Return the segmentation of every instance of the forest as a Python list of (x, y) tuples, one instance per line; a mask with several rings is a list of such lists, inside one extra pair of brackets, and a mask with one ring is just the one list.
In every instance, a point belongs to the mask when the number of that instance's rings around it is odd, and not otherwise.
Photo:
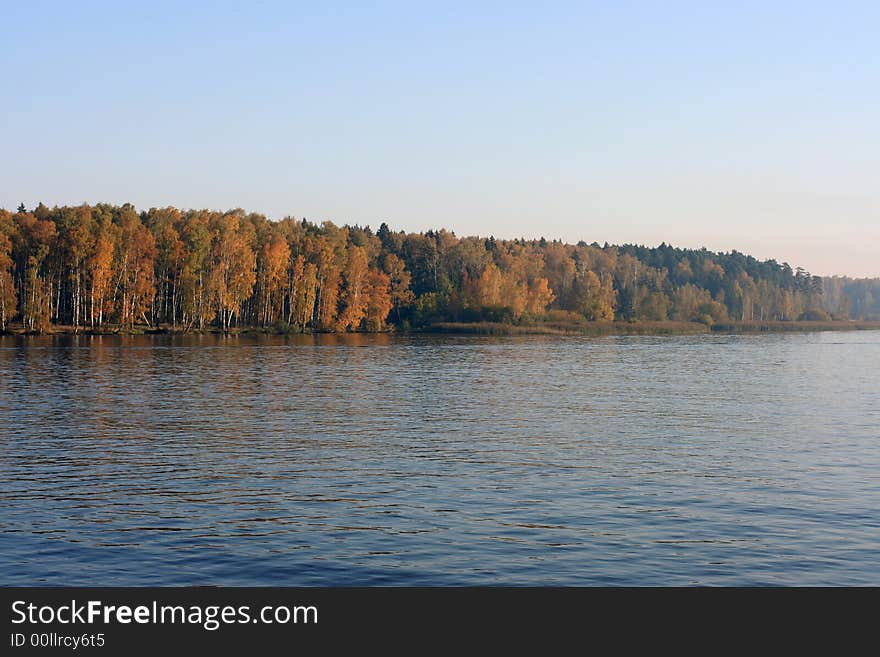
[(567, 244), (560, 241), (461, 237), (443, 229), (419, 233), (394, 232), (384, 223), (377, 229), (286, 217), (278, 221), (243, 211), (181, 210), (171, 207), (139, 211), (131, 205), (96, 204), (47, 208), (41, 203), (34, 209), (0, 210), (0, 330), (40, 333), (59, 328), (97, 332), (114, 330), (225, 331), (259, 327), (280, 332), (339, 332), (425, 329), (439, 322), (494, 322), (522, 324), (553, 320), (702, 323), (880, 318), (880, 282), (841, 278), (823, 279), (775, 260), (761, 261), (738, 252), (723, 253), (661, 246)]

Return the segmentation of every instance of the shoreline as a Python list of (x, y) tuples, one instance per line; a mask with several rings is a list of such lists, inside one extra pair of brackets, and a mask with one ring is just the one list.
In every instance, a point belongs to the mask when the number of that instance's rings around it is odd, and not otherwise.
[[(667, 320), (630, 322), (624, 321), (586, 321), (582, 323), (537, 322), (528, 324), (513, 324), (497, 322), (438, 322), (418, 329), (385, 331), (377, 333), (348, 332), (353, 335), (428, 334), (508, 336), (519, 335), (592, 336), (619, 335), (667, 335), (732, 334), (780, 332), (802, 332), (880, 330), (880, 321), (847, 320), (843, 321), (776, 321), (754, 322), (720, 322), (710, 326), (702, 323)], [(178, 328), (138, 326), (130, 329), (113, 326), (100, 329), (66, 326), (55, 326), (43, 333), (26, 332), (19, 326), (0, 334), (14, 336), (86, 335), (90, 336), (137, 335), (342, 335), (346, 333), (284, 331), (260, 327), (239, 327), (225, 331), (215, 328), (182, 330)]]
[(758, 333), (777, 332), (810, 332), (866, 330), (880, 330), (880, 321), (787, 321), (749, 322), (722, 322), (710, 326), (699, 322), (657, 321), (630, 322), (622, 321), (588, 322), (576, 325), (555, 324), (550, 322), (545, 324), (513, 325), (497, 323), (463, 323), (445, 322), (432, 325), (426, 332), (457, 334), (506, 335), (636, 335), (676, 335)]

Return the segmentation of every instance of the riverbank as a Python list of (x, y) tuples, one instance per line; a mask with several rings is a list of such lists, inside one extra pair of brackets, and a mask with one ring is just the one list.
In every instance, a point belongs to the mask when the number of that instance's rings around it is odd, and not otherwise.
[[(110, 325), (105, 325), (99, 328), (83, 327), (77, 327), (65, 325), (53, 325), (42, 333), (27, 331), (20, 325), (13, 325), (4, 333), (0, 331), (0, 335), (94, 335), (98, 336), (119, 335), (209, 335), (213, 334), (222, 335), (257, 334), (270, 335), (303, 334), (294, 330), (281, 330), (275, 327), (234, 327), (225, 331), (215, 327), (210, 327), (202, 329), (194, 328), (173, 327), (168, 325), (158, 326), (137, 325), (133, 327)], [(314, 332), (305, 330), (306, 335)]]
[(702, 333), (773, 333), (786, 332), (880, 330), (880, 322), (846, 321), (804, 322), (723, 322), (710, 326), (697, 322), (655, 321), (638, 322), (585, 322), (581, 324), (544, 322), (531, 324), (504, 324), (496, 322), (440, 322), (427, 327), (424, 332), (488, 335), (690, 335)]
[(661, 321), (628, 322), (622, 321), (588, 321), (582, 322), (539, 322), (527, 324), (513, 324), (490, 322), (465, 323), (461, 322), (445, 322), (435, 323), (425, 328), (421, 332), (458, 334), (503, 335), (680, 335), (708, 333), (710, 329), (704, 324), (693, 322)]
[(880, 330), (880, 321), (858, 321), (854, 320), (836, 321), (791, 321), (787, 322), (781, 321), (753, 322), (721, 322), (712, 326), (712, 330), (716, 332), (736, 333), (757, 332), (798, 332), (856, 330)]
[[(496, 322), (437, 322), (422, 328), (405, 331), (390, 330), (385, 333), (433, 333), (467, 335), (556, 335), (560, 336), (575, 335), (587, 336), (608, 335), (686, 335), (716, 333), (807, 332), (824, 331), (880, 330), (880, 321), (801, 321), (721, 322), (710, 326), (702, 323), (675, 321), (585, 321), (581, 322), (572, 321), (558, 322), (551, 321), (516, 324)], [(224, 334), (222, 330), (215, 328), (186, 330), (168, 326), (155, 327), (143, 326), (128, 327), (108, 326), (97, 329), (68, 326), (53, 326), (43, 335), (147, 335)], [(237, 327), (224, 332), (228, 335), (271, 335), (300, 334), (296, 331), (280, 330), (274, 327)], [(7, 334), (24, 335), (29, 334), (20, 325), (11, 327)]]
[(488, 322), (468, 323), (445, 322), (433, 324), (424, 331), (440, 333), (494, 335), (524, 335), (528, 334), (551, 335), (685, 335), (705, 333), (805, 332), (851, 330), (880, 330), (880, 321), (801, 321), (725, 322), (711, 325), (695, 322), (667, 321), (650, 321), (632, 322), (618, 321), (596, 322), (585, 321), (581, 323), (559, 323), (549, 322), (518, 325)]

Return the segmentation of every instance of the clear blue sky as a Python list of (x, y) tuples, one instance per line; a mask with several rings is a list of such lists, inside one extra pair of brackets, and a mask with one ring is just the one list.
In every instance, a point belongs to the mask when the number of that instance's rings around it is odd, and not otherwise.
[(0, 76), (4, 91), (0, 111), (0, 206), (130, 201), (138, 206), (244, 208), (279, 218), (285, 215), (415, 230), (444, 226), (460, 234), (538, 237), (735, 249), (800, 265), (818, 274), (880, 275), (880, 2), (790, 2), (368, 3), (0, 2), (4, 26), (0, 50)]

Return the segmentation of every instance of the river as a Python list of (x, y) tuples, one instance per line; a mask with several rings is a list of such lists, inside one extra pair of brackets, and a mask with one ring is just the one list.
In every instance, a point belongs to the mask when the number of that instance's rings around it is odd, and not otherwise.
[(880, 585), (880, 331), (841, 332), (653, 337), (303, 336), (96, 336), (0, 337), (0, 585)]

